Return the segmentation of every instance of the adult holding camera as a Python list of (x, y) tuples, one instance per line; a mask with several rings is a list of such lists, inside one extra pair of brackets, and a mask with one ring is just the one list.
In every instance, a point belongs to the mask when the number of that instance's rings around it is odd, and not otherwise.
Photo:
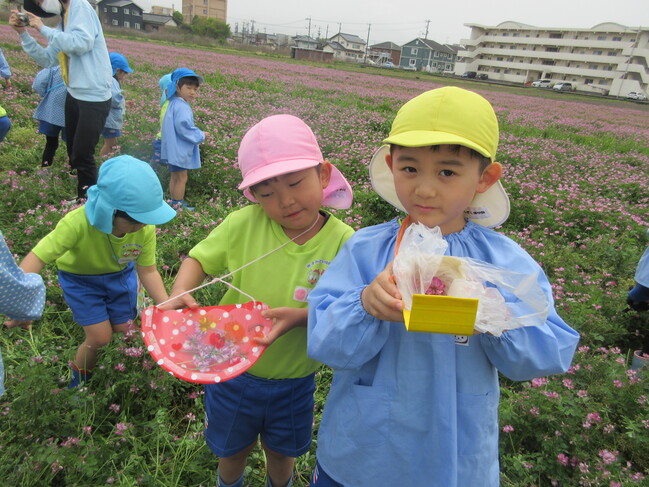
[[(25, 52), (44, 68), (60, 64), (62, 75), (68, 91), (65, 104), (65, 118), (68, 154), (71, 168), (77, 171), (77, 195), (79, 199), (86, 197), (86, 189), (97, 182), (97, 169), (94, 156), (95, 149), (111, 106), (111, 85), (112, 71), (107, 48), (99, 18), (94, 10), (86, 0), (24, 0), (24, 8), (28, 13), (28, 22), (16, 11), (12, 11), (9, 22), (19, 35)], [(48, 44), (44, 47), (37, 43), (26, 30), (26, 24), (36, 29), (47, 39)], [(60, 15), (62, 19), (60, 29), (46, 27), (40, 19)]]

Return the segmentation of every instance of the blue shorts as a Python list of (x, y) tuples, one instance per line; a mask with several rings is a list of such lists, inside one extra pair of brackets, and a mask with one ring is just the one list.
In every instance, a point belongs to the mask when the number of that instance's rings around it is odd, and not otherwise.
[(205, 432), (206, 441), (213, 453), (220, 457), (231, 457), (256, 442), (259, 435), (267, 447), (273, 451), (289, 457), (297, 457), (308, 451), (311, 441), (312, 433), (315, 383), (313, 374), (302, 378), (292, 379), (264, 379), (245, 373), (239, 376), (219, 384), (209, 384), (205, 386), (206, 427)]
[(66, 141), (66, 137), (65, 128), (61, 126), (54, 125), (48, 122), (44, 121), (39, 121), (39, 130), (38, 128), (39, 133), (52, 137), (58, 137), (60, 133), (62, 140)]
[(176, 172), (187, 171), (188, 169), (183, 167), (177, 166), (170, 164), (167, 163), (168, 167), (170, 172)]
[(64, 297), (72, 312), (73, 318), (79, 325), (84, 326), (95, 324), (108, 320), (113, 325), (125, 323), (135, 318), (137, 314), (137, 277), (132, 261), (125, 269), (119, 272), (99, 275), (81, 275), (59, 270), (58, 275)]
[(316, 464), (309, 487), (344, 487), (344, 485), (337, 482), (330, 477), (322, 468), (320, 464), (316, 460)]
[(102, 136), (105, 138), (116, 138), (121, 136), (121, 132), (119, 129), (105, 128), (102, 131)]

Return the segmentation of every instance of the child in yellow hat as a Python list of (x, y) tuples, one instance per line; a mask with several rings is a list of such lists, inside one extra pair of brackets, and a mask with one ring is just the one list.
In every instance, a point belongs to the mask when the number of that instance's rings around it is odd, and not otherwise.
[[(405, 104), (396, 115), (389, 137), (371, 160), (370, 171), (373, 186), (379, 195), (408, 214), (405, 218), (362, 229), (350, 238), (309, 296), (308, 355), (334, 368), (334, 377), (318, 433), (317, 463), (311, 485), (357, 487), (385, 485), (460, 487), (472, 485), (495, 487), (499, 485), (498, 442), (499, 372), (513, 380), (526, 380), (568, 370), (579, 338), (554, 310), (550, 284), (537, 262), (512, 240), (488, 228), (503, 224), (509, 213), (509, 200), (499, 181), (503, 169), (495, 160), (498, 138), (498, 123), (492, 107), (481, 95), (455, 87), (447, 87), (425, 92)], [(413, 222), (439, 228), (448, 246), (446, 255), (480, 260), (501, 268), (533, 275), (548, 299), (550, 311), (544, 325), (515, 328), (497, 336), (479, 333), (469, 337), (408, 332), (403, 324), (403, 303), (391, 268), (401, 234)], [(515, 296), (499, 288), (510, 310), (518, 310)]]

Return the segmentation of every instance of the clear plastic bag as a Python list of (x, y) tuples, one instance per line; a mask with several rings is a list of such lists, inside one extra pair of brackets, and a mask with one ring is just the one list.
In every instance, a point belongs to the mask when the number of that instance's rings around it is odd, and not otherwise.
[(439, 227), (429, 228), (422, 224), (414, 223), (406, 229), (393, 265), (393, 269), (398, 289), (402, 295), (406, 309), (411, 309), (413, 294), (430, 294), (479, 299), (475, 327), (476, 331), (499, 336), (505, 331), (524, 326), (539, 326), (545, 323), (549, 310), (549, 300), (538, 283), (536, 274), (527, 275), (500, 268), (484, 262), (469, 258), (450, 257), (444, 255), (448, 245), (443, 238)]

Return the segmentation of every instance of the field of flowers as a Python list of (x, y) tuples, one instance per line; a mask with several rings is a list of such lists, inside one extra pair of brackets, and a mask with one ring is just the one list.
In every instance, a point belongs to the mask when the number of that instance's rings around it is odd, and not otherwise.
[[(647, 244), (646, 231), (649, 226), (649, 107), (622, 101), (600, 100), (525, 88), (507, 88), (416, 74), (307, 65), (268, 56), (245, 56), (231, 50), (210, 50), (109, 38), (109, 49), (124, 54), (135, 71), (122, 86), (130, 103), (121, 140), (122, 152), (148, 160), (159, 117), (159, 77), (178, 67), (190, 67), (206, 78), (194, 107), (195, 123), (210, 135), (209, 143), (201, 147), (203, 169), (191, 173), (186, 198), (198, 208), (159, 228), (159, 266), (169, 286), (183, 256), (232, 210), (247, 203), (236, 187), (240, 179), (236, 165), (237, 146), (245, 130), (268, 114), (290, 113), (302, 118), (314, 129), (326, 157), (343, 171), (354, 186), (355, 205), (336, 214), (356, 229), (390, 219), (398, 213), (371, 192), (366, 165), (387, 133), (397, 108), (420, 92), (451, 83), (474, 89), (493, 103), (502, 126), (498, 160), (506, 167), (503, 182), (512, 199), (512, 216), (499, 230), (520, 243), (542, 265), (552, 282), (558, 311), (582, 336), (582, 343), (568, 374), (521, 383), (503, 381), (501, 411), (501, 460), (504, 486), (620, 486), (649, 484), (649, 380), (628, 369), (629, 351), (639, 348), (649, 328), (647, 317), (626, 310), (625, 298), (638, 260)], [(42, 273), (48, 286), (48, 304), (44, 316), (30, 331), (13, 329), (0, 331), (0, 345), (5, 359), (7, 392), (0, 400), (0, 478), (6, 486), (79, 485), (216, 486), (216, 460), (202, 440), (202, 388), (172, 378), (153, 363), (139, 338), (115, 339), (103, 355), (91, 387), (83, 395), (67, 392), (68, 364), (82, 336), (62, 298), (53, 265)], [(0, 45), (13, 70), (12, 87), (0, 93), (0, 102), (12, 119), (13, 129), (0, 147), (0, 227), (18, 260), (74, 206), (64, 201), (75, 195), (76, 182), (67, 175), (64, 147), (59, 148), (56, 163), (49, 175), (38, 172), (44, 140), (31, 117), (39, 98), (30, 88), (38, 67), (23, 52), (13, 30), (0, 24)], [(264, 486), (263, 454), (255, 450), (247, 468), (251, 486)], [(298, 460), (295, 486), (305, 486), (314, 463), (315, 442), (310, 452)], [(316, 430), (331, 374), (324, 367), (318, 375)], [(201, 302), (211, 305), (222, 290), (216, 287), (200, 292)]]

